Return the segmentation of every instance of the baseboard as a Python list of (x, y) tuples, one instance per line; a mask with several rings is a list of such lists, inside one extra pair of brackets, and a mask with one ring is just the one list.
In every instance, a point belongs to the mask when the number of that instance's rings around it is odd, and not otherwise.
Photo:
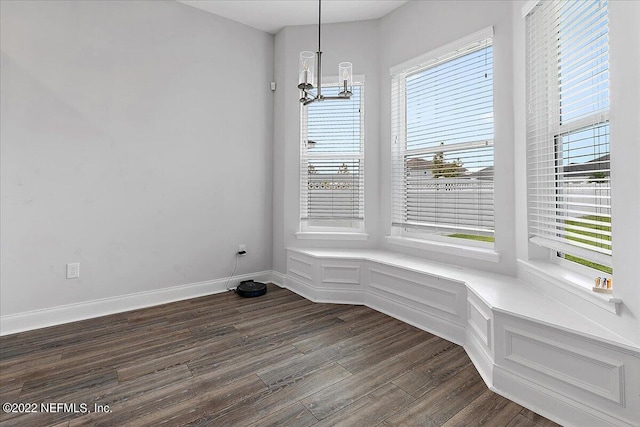
[[(93, 318), (172, 302), (224, 292), (228, 278), (222, 278), (178, 286), (83, 302), (19, 313), (0, 316), (0, 336)], [(273, 281), (274, 272), (270, 271), (261, 272), (239, 275), (233, 277), (234, 282), (251, 279), (263, 282)]]
[(319, 289), (290, 276), (286, 276), (285, 287), (291, 291), (311, 301), (318, 303), (349, 304), (364, 305), (394, 318), (460, 345), (464, 343), (464, 328), (451, 322), (445, 321), (422, 311), (372, 293), (367, 294), (359, 290), (353, 291), (338, 289)]
[(272, 283), (282, 288), (284, 288), (285, 287), (286, 277), (285, 275), (276, 271), (272, 271), (271, 274), (271, 283)]
[(302, 282), (291, 276), (285, 276), (284, 287), (289, 290), (303, 297), (304, 298), (313, 302), (321, 302), (317, 300), (317, 299), (313, 288), (305, 283)]
[(486, 385), (491, 389), (493, 386), (493, 375), (494, 362), (486, 352), (482, 349), (482, 345), (474, 334), (467, 331), (464, 347), (465, 350), (470, 359), (478, 371)]
[(465, 331), (463, 327), (447, 320), (442, 319), (435, 316), (430, 313), (390, 299), (376, 293), (370, 292), (366, 297), (366, 306), (430, 333), (438, 336), (459, 345), (463, 345)]
[(317, 288), (310, 285), (290, 276), (286, 276), (286, 278), (284, 287), (297, 294), (313, 302), (320, 303), (343, 304), (364, 305), (363, 292), (360, 290), (336, 289), (324, 288)]
[(503, 368), (494, 365), (493, 371), (494, 375), (493, 385), (490, 389), (506, 398), (526, 407), (543, 416), (566, 427), (631, 427), (639, 425), (631, 421), (615, 417), (568, 398), (552, 390), (532, 382)]

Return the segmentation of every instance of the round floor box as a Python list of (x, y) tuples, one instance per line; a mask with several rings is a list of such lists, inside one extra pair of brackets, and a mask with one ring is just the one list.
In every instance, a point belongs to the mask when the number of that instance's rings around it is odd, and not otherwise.
[(256, 282), (252, 280), (246, 280), (248, 281), (243, 281), (238, 285), (236, 289), (236, 293), (242, 297), (248, 298), (261, 296), (266, 294), (267, 290), (266, 284), (260, 282)]

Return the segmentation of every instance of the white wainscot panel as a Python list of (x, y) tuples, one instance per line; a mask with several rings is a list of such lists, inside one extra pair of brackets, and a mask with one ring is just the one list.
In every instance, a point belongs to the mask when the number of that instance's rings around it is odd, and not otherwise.
[(323, 260), (321, 266), (321, 287), (349, 287), (360, 286), (360, 264), (350, 263), (333, 260)]
[(505, 327), (505, 358), (519, 365), (529, 368), (538, 373), (607, 399), (621, 405), (624, 405), (624, 365), (620, 362), (576, 348), (554, 340), (545, 338), (529, 332)]
[(313, 268), (314, 264), (312, 260), (306, 260), (304, 256), (293, 255), (289, 254), (287, 262), (287, 268), (288, 274), (292, 275), (299, 280), (305, 282), (309, 284), (313, 284)]
[(493, 351), (493, 324), (491, 310), (486, 304), (471, 291), (467, 292), (467, 324), (465, 330), (465, 342), (464, 347), (486, 384), (490, 386), (493, 384), (493, 366), (494, 362)]
[[(502, 314), (494, 313), (495, 329), (495, 354), (496, 366), (500, 373), (497, 386), (508, 398), (514, 393), (525, 400), (531, 408), (544, 415), (551, 401), (560, 405), (549, 413), (565, 424), (588, 427), (615, 426), (640, 426), (640, 384), (637, 380), (640, 370), (640, 360), (637, 354), (598, 341)], [(526, 389), (532, 391), (522, 394), (517, 391)]]
[(369, 285), (369, 291), (381, 297), (406, 305), (460, 325), (464, 325), (466, 317), (464, 307), (466, 288), (464, 284), (439, 278), (434, 276), (412, 272), (382, 265), (372, 265), (369, 269), (370, 280)]
[(477, 338), (484, 346), (487, 353), (492, 351), (491, 323), (492, 323), (489, 309), (485, 305), (485, 304), (475, 298), (470, 294), (467, 300), (467, 311), (468, 325)]

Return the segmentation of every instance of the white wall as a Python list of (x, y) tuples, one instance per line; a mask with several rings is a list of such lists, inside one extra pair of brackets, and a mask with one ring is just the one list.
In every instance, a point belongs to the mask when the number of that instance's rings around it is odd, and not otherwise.
[(638, 82), (640, 75), (640, 8), (640, 2), (633, 2), (616, 0), (610, 3), (610, 39), (611, 97), (611, 158), (613, 187), (612, 192), (612, 237), (614, 244), (614, 253), (613, 266), (616, 279), (615, 289), (618, 296), (625, 302), (620, 322), (611, 324), (625, 336), (629, 336), (635, 343), (640, 343), (640, 172), (638, 168), (640, 161), (640, 86)]
[(300, 155), (300, 114), (298, 80), (298, 68), (299, 52), (306, 50), (317, 51), (317, 25), (287, 27), (277, 34), (275, 40), (275, 77), (278, 87), (275, 97), (274, 148), (274, 237), (273, 264), (274, 270), (282, 273), (286, 271), (285, 247), (374, 247), (382, 237), (379, 216), (380, 194), (375, 184), (379, 177), (378, 167), (380, 160), (378, 123), (380, 98), (378, 67), (379, 44), (377, 40), (377, 21), (363, 21), (322, 26), (323, 73), (324, 77), (337, 76), (339, 62), (348, 61), (353, 63), (354, 75), (365, 75), (364, 97), (365, 105), (364, 131), (365, 147), (365, 179), (368, 183), (365, 189), (365, 228), (370, 235), (367, 241), (330, 241), (298, 240), (294, 233), (299, 231), (300, 211), (299, 163)]
[[(238, 273), (271, 270), (273, 96), (268, 84), (273, 78), (273, 36), (175, 2), (143, 1), (116, 2), (110, 1), (1, 1), (1, 9), (1, 307), (4, 315), (215, 279), (230, 276), (239, 242), (247, 245), (249, 254), (239, 262)], [(81, 279), (65, 280), (65, 263), (81, 262)]]

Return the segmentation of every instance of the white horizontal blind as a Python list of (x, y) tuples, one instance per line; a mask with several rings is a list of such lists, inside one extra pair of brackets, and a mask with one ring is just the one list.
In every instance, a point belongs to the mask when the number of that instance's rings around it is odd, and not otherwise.
[(469, 40), (431, 59), (425, 58), (422, 66), (411, 66), (392, 75), (392, 105), (393, 191), (394, 201), (393, 226), (408, 231), (449, 235), (457, 233), (492, 236), (494, 228), (493, 81), (493, 57), (492, 38), (484, 34), (481, 39)]
[(606, 0), (586, 0), (582, 1), (541, 1), (526, 17), (528, 106), (527, 135), (529, 226), (532, 242), (604, 265), (611, 265), (611, 199), (608, 114), (609, 108), (608, 23)]
[[(301, 220), (306, 221), (314, 220), (315, 225), (324, 221), (329, 225), (337, 225), (337, 220), (347, 224), (354, 220), (362, 220), (364, 216), (364, 150), (363, 127), (363, 84), (353, 84), (353, 96), (348, 100), (327, 100), (311, 104), (301, 109)], [(340, 90), (337, 86), (327, 86), (322, 88), (324, 96), (337, 96)]]

